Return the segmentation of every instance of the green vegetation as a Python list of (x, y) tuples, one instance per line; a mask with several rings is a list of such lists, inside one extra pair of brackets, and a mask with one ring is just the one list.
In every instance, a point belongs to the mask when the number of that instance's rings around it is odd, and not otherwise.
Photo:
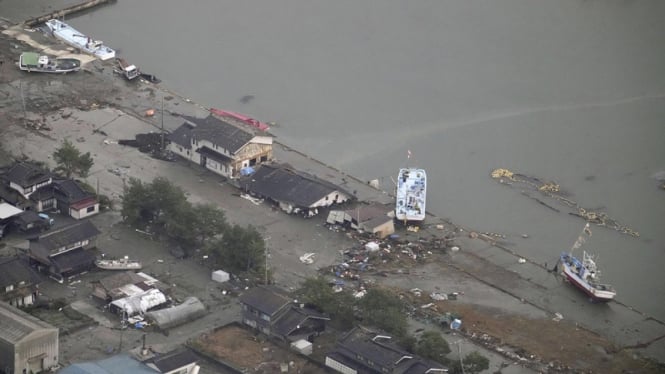
[(71, 178), (74, 173), (84, 178), (87, 177), (90, 170), (94, 162), (90, 153), (90, 152), (83, 154), (68, 140), (65, 139), (60, 147), (53, 154), (53, 158), (58, 166), (53, 170), (62, 174), (67, 178)]
[(477, 351), (473, 351), (465, 356), (464, 357), (461, 363), (457, 360), (450, 362), (449, 369), (449, 373), (454, 374), (476, 374), (488, 369), (489, 367), (489, 359), (483, 356)]
[(441, 363), (446, 363), (446, 355), (450, 353), (451, 350), (447, 342), (438, 331), (427, 331), (423, 333), (415, 346), (415, 353), (424, 358), (428, 358)]
[(183, 190), (165, 178), (158, 177), (148, 184), (134, 178), (130, 179), (123, 193), (121, 214), (125, 223), (133, 227), (150, 232), (156, 237), (171, 240), (184, 250), (186, 254), (196, 249), (204, 249), (206, 254), (210, 256), (210, 263), (234, 273), (261, 274), (261, 280), (265, 274), (265, 243), (259, 231), (253, 225), (244, 228), (237, 225), (229, 226), (224, 211), (210, 204), (192, 205), (187, 199)]

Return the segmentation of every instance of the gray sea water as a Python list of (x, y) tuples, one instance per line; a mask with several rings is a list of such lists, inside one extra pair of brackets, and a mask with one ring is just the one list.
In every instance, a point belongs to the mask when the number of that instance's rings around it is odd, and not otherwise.
[[(409, 164), (428, 170), (428, 211), (477, 230), (502, 233), (513, 250), (535, 261), (553, 263), (561, 251), (570, 248), (584, 224), (579, 218), (549, 209), (522, 195), (519, 190), (498, 184), (488, 174), (499, 167), (558, 182), (580, 205), (601, 211), (641, 233), (638, 239), (601, 227), (592, 227), (594, 235), (586, 248), (598, 255), (604, 281), (614, 285), (621, 301), (661, 320), (665, 319), (665, 191), (657, 187), (665, 172), (665, 2), (658, 0), (498, 0), (494, 1), (302, 0), (260, 1), (202, 0), (193, 2), (170, 0), (120, 1), (68, 20), (76, 28), (118, 49), (124, 58), (163, 79), (163, 85), (206, 106), (233, 109), (279, 125), (272, 128), (279, 140), (362, 179), (380, 179), (383, 188), (389, 189), (399, 167)], [(0, 0), (0, 17), (24, 17), (22, 1)], [(254, 98), (245, 104), (240, 99), (248, 94)]]

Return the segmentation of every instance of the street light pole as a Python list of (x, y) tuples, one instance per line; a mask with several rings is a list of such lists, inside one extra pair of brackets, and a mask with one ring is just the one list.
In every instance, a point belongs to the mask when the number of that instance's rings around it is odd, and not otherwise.
[(461, 347), (461, 339), (455, 342), (458, 348), (458, 353), (459, 357), (460, 365), (462, 372), (462, 374), (466, 374), (465, 373), (464, 367), (462, 354)]

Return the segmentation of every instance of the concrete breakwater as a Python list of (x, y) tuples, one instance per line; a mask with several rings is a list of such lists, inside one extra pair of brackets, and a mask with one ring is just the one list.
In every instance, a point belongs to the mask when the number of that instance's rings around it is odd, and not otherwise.
[(88, 0), (81, 3), (58, 10), (40, 16), (34, 17), (24, 21), (24, 25), (29, 27), (33, 27), (50, 19), (56, 18), (60, 18), (74, 14), (80, 12), (91, 9), (98, 6), (114, 2), (118, 0)]

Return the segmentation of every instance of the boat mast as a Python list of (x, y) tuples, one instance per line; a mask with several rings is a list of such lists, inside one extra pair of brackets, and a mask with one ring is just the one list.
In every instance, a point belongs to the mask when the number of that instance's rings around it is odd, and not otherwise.
[(591, 232), (589, 223), (587, 222), (584, 227), (582, 231), (575, 242), (571, 248), (570, 252), (571, 256), (573, 252), (576, 249), (580, 248), (586, 241), (586, 237), (590, 237), (592, 234)]

